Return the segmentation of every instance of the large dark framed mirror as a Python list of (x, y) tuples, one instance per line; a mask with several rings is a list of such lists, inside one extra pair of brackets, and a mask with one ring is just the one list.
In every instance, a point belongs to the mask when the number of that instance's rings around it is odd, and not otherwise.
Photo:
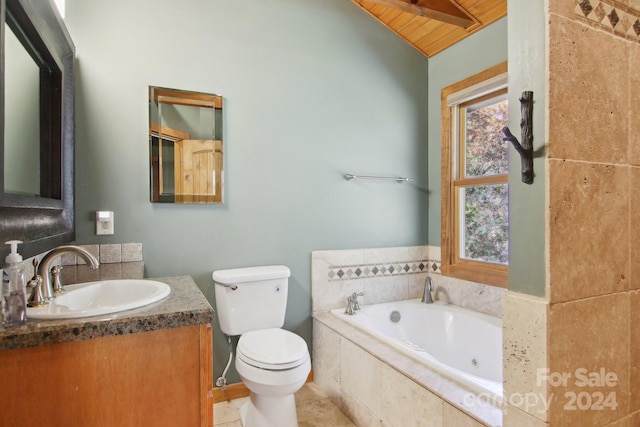
[(0, 260), (9, 252), (2, 243), (14, 239), (25, 242), (18, 248), (25, 258), (75, 240), (74, 213), (74, 93), (73, 66), (75, 47), (52, 0), (0, 0), (0, 72), (3, 82), (0, 94), (0, 235)]
[(223, 204), (223, 148), (222, 123), (223, 97), (214, 94), (150, 86), (149, 93), (150, 194), (151, 202), (162, 203), (199, 204)]

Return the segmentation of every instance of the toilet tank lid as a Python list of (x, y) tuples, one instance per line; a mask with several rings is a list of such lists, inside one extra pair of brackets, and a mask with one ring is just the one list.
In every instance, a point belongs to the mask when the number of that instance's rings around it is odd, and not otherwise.
[(226, 284), (240, 283), (254, 281), (286, 278), (290, 277), (290, 270), (287, 266), (281, 265), (272, 265), (270, 266), (261, 266), (241, 268), (218, 270), (213, 272), (212, 277), (215, 282)]

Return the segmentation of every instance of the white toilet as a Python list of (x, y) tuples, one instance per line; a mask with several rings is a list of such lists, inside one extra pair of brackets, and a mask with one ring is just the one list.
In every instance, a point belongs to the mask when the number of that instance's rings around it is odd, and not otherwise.
[(300, 336), (280, 328), (284, 323), (288, 291), (289, 268), (281, 265), (267, 266), (242, 268), (214, 271), (212, 276), (215, 283), (216, 311), (220, 327), (223, 333), (230, 336), (241, 335), (237, 345), (235, 367), (243, 382), (250, 391), (250, 400), (240, 409), (241, 421), (244, 427), (298, 427), (294, 393), (303, 386), (311, 368), (310, 356), (305, 342)]

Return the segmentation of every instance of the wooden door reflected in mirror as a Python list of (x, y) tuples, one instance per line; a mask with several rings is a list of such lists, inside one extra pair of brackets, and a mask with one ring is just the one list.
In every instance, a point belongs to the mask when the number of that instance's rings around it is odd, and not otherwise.
[(222, 129), (222, 96), (211, 94), (149, 86), (149, 132), (151, 183), (151, 201), (161, 203), (204, 204), (223, 204), (223, 152)]

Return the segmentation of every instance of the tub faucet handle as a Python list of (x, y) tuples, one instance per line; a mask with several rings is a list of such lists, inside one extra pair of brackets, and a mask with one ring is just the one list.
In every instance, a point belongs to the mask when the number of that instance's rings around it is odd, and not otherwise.
[(345, 310), (345, 314), (350, 315), (354, 315), (356, 311), (360, 309), (360, 307), (357, 298), (359, 296), (363, 296), (364, 294), (363, 292), (357, 293), (354, 292), (352, 295), (347, 297), (347, 306)]
[(359, 302), (357, 297), (360, 296), (364, 296), (364, 292), (356, 293), (354, 292), (352, 295), (353, 304), (354, 308), (353, 306), (354, 311), (360, 310)]

